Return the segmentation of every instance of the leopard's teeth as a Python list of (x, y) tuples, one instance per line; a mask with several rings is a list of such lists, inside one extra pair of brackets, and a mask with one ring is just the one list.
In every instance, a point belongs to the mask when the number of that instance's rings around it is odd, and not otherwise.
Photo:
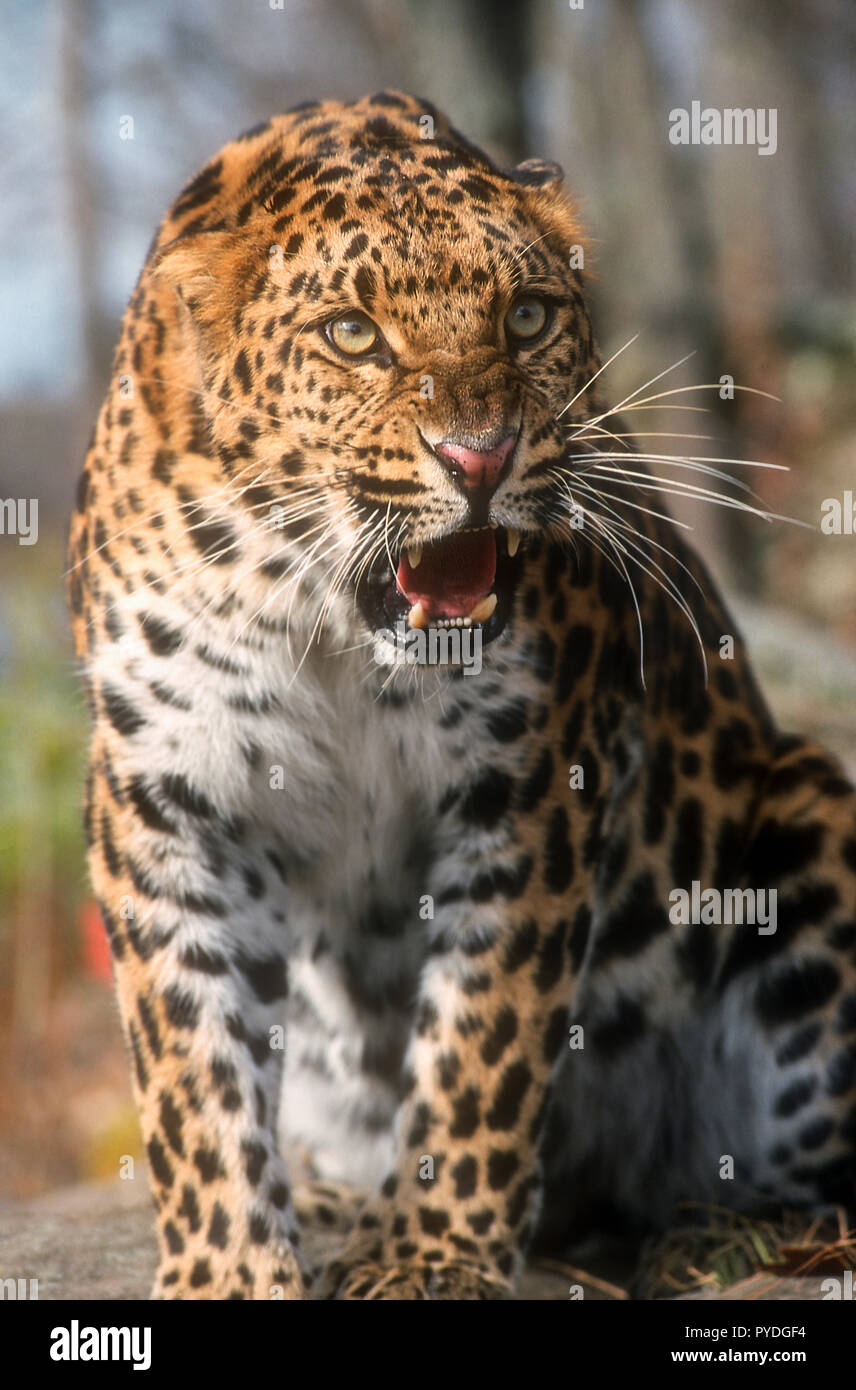
[(422, 544), (415, 544), (407, 547), (408, 562), (411, 570), (415, 570), (421, 562), (423, 550)]
[(421, 629), (427, 626), (428, 620), (427, 615), (421, 603), (417, 602), (411, 608), (408, 614), (408, 622), (411, 628)]
[(496, 607), (498, 599), (496, 593), (491, 593), (477, 603), (471, 612), (469, 616), (472, 622), (484, 623), (490, 618)]
[(506, 534), (507, 538), (507, 552), (509, 556), (513, 558), (516, 554), (520, 543), (520, 532), (515, 528), (509, 527)]

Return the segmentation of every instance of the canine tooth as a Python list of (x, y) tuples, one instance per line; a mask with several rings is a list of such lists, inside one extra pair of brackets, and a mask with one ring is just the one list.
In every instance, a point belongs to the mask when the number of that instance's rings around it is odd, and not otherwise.
[(496, 593), (491, 593), (478, 603), (474, 608), (469, 616), (472, 622), (484, 623), (490, 618), (496, 607), (498, 599)]
[(408, 616), (408, 622), (410, 627), (418, 629), (427, 626), (428, 619), (422, 604), (418, 602), (411, 607)]
[(513, 557), (517, 552), (520, 542), (520, 532), (515, 528), (509, 527), (507, 530), (507, 552), (509, 557)]
[(421, 562), (423, 550), (422, 544), (418, 543), (407, 547), (408, 562), (411, 570), (415, 570)]

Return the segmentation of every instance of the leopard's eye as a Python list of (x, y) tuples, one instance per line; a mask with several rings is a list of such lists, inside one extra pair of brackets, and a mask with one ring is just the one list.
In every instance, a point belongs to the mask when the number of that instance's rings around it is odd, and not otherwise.
[(360, 311), (352, 311), (326, 324), (326, 333), (330, 341), (342, 352), (351, 356), (361, 356), (369, 352), (379, 341), (379, 330), (369, 317)]
[(547, 323), (548, 313), (547, 305), (539, 298), (533, 295), (521, 295), (513, 302), (505, 317), (505, 329), (511, 337), (519, 341), (531, 341), (540, 335)]

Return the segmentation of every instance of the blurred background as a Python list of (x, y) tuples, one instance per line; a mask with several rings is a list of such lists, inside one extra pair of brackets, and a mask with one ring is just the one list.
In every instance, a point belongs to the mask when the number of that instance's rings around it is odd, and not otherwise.
[[(136, 1152), (137, 1136), (101, 924), (89, 896), (78, 820), (86, 733), (63, 599), (64, 539), (71, 496), (107, 376), (121, 315), (157, 222), (184, 183), (228, 139), (267, 116), (313, 96), (360, 96), (387, 85), (429, 97), (502, 164), (537, 155), (560, 161), (591, 237), (591, 297), (604, 358), (640, 334), (603, 377), (614, 402), (692, 351), (696, 355), (652, 390), (733, 379), (776, 397), (691, 391), (661, 404), (703, 406), (704, 413), (659, 409), (633, 416), (643, 430), (702, 433), (704, 440), (656, 439), (659, 448), (785, 464), (789, 470), (751, 473), (762, 507), (809, 523), (802, 529), (684, 500), (678, 504), (752, 642), (764, 686), (783, 724), (818, 734), (856, 770), (856, 536), (820, 533), (822, 502), (856, 490), (853, 152), (856, 147), (856, 6), (845, 0), (537, 0), (204, 0), (42, 0), (4, 0), (0, 22), (2, 333), (0, 340), (0, 498), (38, 498), (38, 543), (0, 533), (0, 1193), (24, 1197), (84, 1178), (116, 1175), (118, 1154)], [(696, 101), (711, 107), (776, 108), (777, 150), (670, 144), (669, 111)]]

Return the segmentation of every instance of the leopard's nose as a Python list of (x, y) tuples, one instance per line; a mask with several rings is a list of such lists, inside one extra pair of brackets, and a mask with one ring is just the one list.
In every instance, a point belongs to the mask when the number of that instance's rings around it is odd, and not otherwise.
[(469, 491), (478, 490), (488, 495), (493, 493), (510, 470), (510, 456), (518, 437), (516, 432), (506, 434), (498, 440), (476, 436), (463, 436), (444, 440), (433, 445), (434, 451), (454, 480)]

